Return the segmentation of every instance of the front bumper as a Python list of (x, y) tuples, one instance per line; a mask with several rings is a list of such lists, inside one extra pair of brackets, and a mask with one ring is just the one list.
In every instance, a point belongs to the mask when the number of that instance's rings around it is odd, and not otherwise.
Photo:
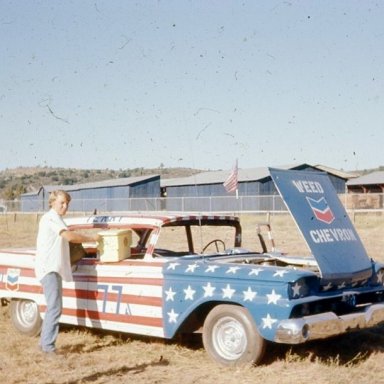
[(275, 337), (275, 342), (289, 344), (299, 344), (311, 340), (322, 339), (356, 330), (373, 327), (384, 323), (384, 304), (375, 304), (368, 307), (365, 311), (338, 316), (334, 313), (330, 312), (293, 319), (283, 320), (279, 322)]

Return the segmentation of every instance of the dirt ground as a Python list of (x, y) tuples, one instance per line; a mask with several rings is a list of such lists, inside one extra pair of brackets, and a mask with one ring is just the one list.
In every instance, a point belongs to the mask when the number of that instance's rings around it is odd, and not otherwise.
[[(373, 383), (384, 384), (384, 377), (382, 370), (384, 355), (384, 326), (322, 341), (313, 342), (298, 346), (269, 345), (264, 363), (257, 367), (240, 367), (232, 368), (222, 367), (210, 361), (202, 346), (199, 334), (188, 340), (179, 340), (167, 341), (73, 327), (61, 327), (57, 345), (62, 355), (52, 359), (46, 359), (38, 350), (38, 339), (22, 336), (10, 325), (9, 310), (6, 306), (0, 308), (0, 382), (9, 384), (24, 383), (54, 384), (75, 383), (119, 383), (135, 382), (135, 384), (148, 383), (186, 384), (195, 383), (210, 384), (216, 382), (222, 384), (231, 383), (296, 384), (312, 382), (324, 384), (358, 383), (363, 384)], [(27, 246), (33, 244), (37, 218), (30, 216), (28, 220), (17, 217), (0, 218), (0, 247), (13, 246)], [(384, 217), (380, 215), (360, 215), (352, 218), (370, 256), (384, 262), (383, 252), (384, 238)], [(274, 237), (279, 248), (291, 252), (306, 251), (305, 246), (293, 223), (287, 216), (268, 217), (272, 221)], [(265, 222), (266, 217), (246, 217), (241, 219), (248, 228), (249, 234), (254, 233), (254, 222), (261, 219)]]

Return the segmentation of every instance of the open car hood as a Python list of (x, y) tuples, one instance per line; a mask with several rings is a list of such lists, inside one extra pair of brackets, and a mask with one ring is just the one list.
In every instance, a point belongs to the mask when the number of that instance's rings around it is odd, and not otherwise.
[(324, 282), (332, 282), (338, 284), (350, 284), (367, 279), (371, 276), (372, 272), (371, 262), (361, 241), (327, 174), (323, 172), (283, 170), (270, 168), (270, 174), (280, 194), (298, 226), (319, 266), (321, 276)]

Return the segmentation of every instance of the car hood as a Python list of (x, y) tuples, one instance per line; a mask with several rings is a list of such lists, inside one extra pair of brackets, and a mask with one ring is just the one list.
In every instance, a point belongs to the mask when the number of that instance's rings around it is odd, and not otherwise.
[(327, 174), (323, 172), (283, 170), (270, 168), (270, 173), (276, 187), (304, 237), (311, 251), (317, 262), (323, 279), (335, 283), (346, 284), (364, 280), (370, 277), (372, 273), (372, 264), (362, 243)]

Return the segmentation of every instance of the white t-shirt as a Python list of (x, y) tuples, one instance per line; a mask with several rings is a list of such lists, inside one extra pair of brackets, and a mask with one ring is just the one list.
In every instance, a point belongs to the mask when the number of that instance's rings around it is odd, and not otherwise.
[(35, 271), (37, 279), (40, 280), (47, 274), (51, 272), (56, 272), (61, 275), (64, 281), (73, 281), (72, 271), (70, 263), (69, 242), (59, 234), (64, 230), (67, 230), (67, 227), (61, 216), (53, 209), (51, 209), (43, 215), (40, 221), (37, 239), (37, 245), (35, 265)]

